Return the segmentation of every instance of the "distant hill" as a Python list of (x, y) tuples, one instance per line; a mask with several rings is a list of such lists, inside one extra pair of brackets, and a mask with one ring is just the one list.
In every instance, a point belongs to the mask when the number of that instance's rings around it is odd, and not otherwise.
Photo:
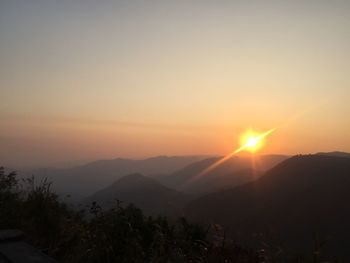
[(145, 175), (164, 174), (169, 174), (191, 163), (206, 158), (202, 156), (174, 156), (170, 157), (166, 156), (160, 156), (141, 160), (121, 159), (121, 158), (110, 160), (102, 160), (89, 163), (85, 165), (67, 169), (50, 169), (52, 168), (32, 170), (23, 175), (34, 174), (39, 181), (40, 178), (47, 177), (53, 182), (53, 189), (61, 194), (69, 194), (74, 196), (72, 197), (86, 197), (103, 188), (106, 187), (125, 175), (133, 173), (140, 173)]
[(247, 155), (248, 156), (235, 156), (229, 159), (214, 169), (207, 173), (200, 175), (204, 170), (222, 158), (209, 158), (195, 162), (167, 176), (157, 177), (155, 178), (168, 187), (189, 193), (196, 194), (205, 194), (229, 188), (243, 184), (256, 179), (265, 171), (288, 158), (287, 156), (281, 155), (268, 155), (256, 156), (253, 160), (252, 157)]
[(110, 208), (114, 205), (116, 205), (116, 200), (124, 201), (124, 203), (132, 203), (143, 210), (146, 214), (153, 215), (157, 215), (178, 216), (182, 214), (182, 209), (185, 203), (189, 200), (189, 196), (161, 185), (160, 183), (153, 179), (139, 174), (133, 174), (122, 177), (111, 185), (97, 192), (93, 195), (85, 200), (85, 203), (95, 202), (105, 208)]
[(316, 231), (324, 240), (327, 236), (330, 240), (326, 247), (333, 254), (347, 256), (347, 251), (350, 238), (350, 207), (348, 203), (350, 199), (350, 158), (338, 157), (318, 154), (318, 155), (295, 156), (277, 165), (256, 181), (228, 190), (208, 195), (193, 201), (186, 207), (185, 212), (191, 218), (198, 221), (215, 222), (231, 228), (235, 236), (246, 237), (262, 233), (275, 239), (296, 249), (311, 248), (312, 244), (312, 233)]

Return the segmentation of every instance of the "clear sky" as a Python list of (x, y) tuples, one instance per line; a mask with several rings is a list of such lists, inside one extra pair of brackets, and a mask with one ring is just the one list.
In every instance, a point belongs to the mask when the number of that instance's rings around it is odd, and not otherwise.
[(209, 154), (225, 154), (236, 148), (239, 134), (250, 127), (262, 131), (277, 127), (276, 131), (268, 137), (264, 152), (293, 154), (337, 150), (350, 151), (350, 1), (335, 0), (275, 1), (248, 0), (236, 1), (173, 1), (87, 1), (64, 0), (60, 1), (0, 0), (0, 160), (2, 165), (37, 166), (53, 165), (71, 161), (121, 157), (141, 158), (154, 155)]

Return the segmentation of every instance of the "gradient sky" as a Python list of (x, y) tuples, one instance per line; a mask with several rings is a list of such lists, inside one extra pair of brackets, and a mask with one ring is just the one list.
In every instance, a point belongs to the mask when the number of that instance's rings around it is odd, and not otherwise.
[(154, 155), (209, 154), (225, 154), (236, 148), (239, 134), (250, 127), (262, 131), (277, 127), (277, 131), (269, 136), (264, 152), (293, 154), (335, 150), (350, 151), (350, 1), (333, 0), (277, 1), (208, 1), (204, 0), (192, 1), (79, 1), (67, 0), (59, 1), (1, 0), (0, 5), (0, 160), (2, 165), (15, 166), (44, 166), (104, 158), (127, 157), (140, 158)]

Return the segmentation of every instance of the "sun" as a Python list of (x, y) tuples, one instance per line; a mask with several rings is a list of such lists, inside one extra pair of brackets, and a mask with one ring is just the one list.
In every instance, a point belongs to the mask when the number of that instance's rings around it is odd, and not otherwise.
[(233, 156), (243, 151), (249, 151), (253, 153), (260, 149), (264, 144), (265, 137), (266, 137), (276, 130), (276, 128), (274, 128), (269, 130), (262, 133), (257, 132), (252, 130), (249, 130), (244, 133), (240, 136), (240, 147), (218, 160), (202, 171), (194, 178), (196, 178), (200, 177), (219, 166), (221, 164), (229, 159)]
[(257, 137), (250, 137), (249, 139), (248, 137), (246, 144), (245, 143), (246, 147), (252, 148), (255, 148), (257, 145), (259, 141), (259, 138)]
[(249, 130), (242, 134), (240, 138), (240, 151), (248, 151), (252, 153), (253, 153), (261, 149), (264, 145), (265, 141), (265, 137), (274, 131), (274, 129), (269, 130), (269, 131), (262, 133), (253, 130)]
[(263, 138), (261, 138), (259, 133), (255, 131), (251, 130), (248, 130), (248, 131), (241, 135), (240, 142), (240, 143), (242, 150), (248, 151), (253, 153), (260, 149), (263, 145)]

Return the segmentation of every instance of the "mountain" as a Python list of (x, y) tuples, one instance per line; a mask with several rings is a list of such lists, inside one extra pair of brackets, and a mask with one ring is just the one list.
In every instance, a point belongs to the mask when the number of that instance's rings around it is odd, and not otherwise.
[(182, 208), (189, 199), (189, 196), (186, 195), (162, 185), (154, 179), (138, 174), (133, 174), (122, 177), (111, 185), (97, 192), (93, 195), (85, 200), (85, 203), (95, 202), (105, 208), (109, 208), (116, 204), (116, 200), (119, 200), (125, 203), (131, 203), (140, 208), (147, 214), (152, 215), (164, 215), (173, 216), (182, 214)]
[(262, 172), (274, 166), (289, 157), (282, 155), (266, 155), (258, 156), (242, 155), (232, 157), (207, 173), (201, 173), (206, 169), (221, 159), (223, 157), (208, 158), (191, 164), (167, 176), (156, 177), (161, 183), (171, 188), (193, 194), (204, 194), (229, 188), (243, 184), (256, 179), (262, 174)]
[(141, 173), (145, 175), (164, 174), (171, 173), (191, 163), (206, 157), (198, 156), (175, 156), (171, 157), (165, 156), (160, 156), (141, 160), (121, 159), (121, 158), (110, 160), (102, 160), (89, 163), (85, 165), (67, 169), (52, 169), (52, 168), (32, 170), (24, 175), (33, 174), (39, 180), (42, 178), (46, 177), (53, 182), (53, 189), (60, 194), (68, 194), (74, 196), (86, 197), (103, 188), (106, 187), (125, 175), (133, 173)]
[(232, 189), (211, 194), (195, 200), (186, 207), (185, 212), (192, 220), (218, 223), (235, 230), (232, 232), (241, 238), (261, 233), (297, 250), (311, 248), (312, 244), (312, 232), (317, 233), (322, 239), (329, 238), (326, 248), (334, 255), (340, 255), (347, 256), (346, 249), (350, 239), (350, 207), (348, 203), (350, 199), (350, 158), (339, 157), (324, 155), (308, 155), (306, 156), (295, 156), (279, 164), (265, 173), (260, 179)]
[(332, 151), (334, 152), (320, 152), (316, 154), (321, 155), (334, 156), (337, 157), (345, 157), (350, 158), (350, 153), (337, 151)]

